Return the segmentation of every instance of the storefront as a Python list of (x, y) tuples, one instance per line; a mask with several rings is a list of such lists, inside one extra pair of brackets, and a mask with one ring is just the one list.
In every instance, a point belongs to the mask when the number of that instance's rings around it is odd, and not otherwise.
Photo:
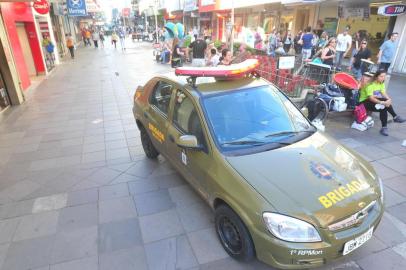
[(200, 29), (203, 29), (204, 35), (205, 35), (209, 36), (211, 40), (217, 39), (216, 38), (216, 34), (214, 29), (218, 28), (217, 27), (217, 17), (213, 11), (215, 10), (215, 0), (199, 0), (199, 9), (200, 25)]
[(27, 3), (1, 3), (1, 11), (9, 42), (12, 49), (12, 56), (15, 63), (22, 89), (26, 90), (31, 85), (31, 79), (35, 79), (35, 77), (46, 73), (40, 41), (37, 30), (32, 9)]

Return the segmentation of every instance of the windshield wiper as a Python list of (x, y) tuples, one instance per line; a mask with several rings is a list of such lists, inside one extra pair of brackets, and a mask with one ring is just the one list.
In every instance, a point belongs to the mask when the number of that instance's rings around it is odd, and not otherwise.
[(235, 141), (225, 142), (220, 145), (262, 145), (266, 143), (262, 141), (250, 140), (245, 140), (243, 141)]
[(277, 137), (287, 135), (295, 135), (301, 133), (314, 133), (314, 131), (312, 130), (303, 130), (301, 131), (284, 131), (270, 134), (265, 136), (266, 138), (273, 137)]

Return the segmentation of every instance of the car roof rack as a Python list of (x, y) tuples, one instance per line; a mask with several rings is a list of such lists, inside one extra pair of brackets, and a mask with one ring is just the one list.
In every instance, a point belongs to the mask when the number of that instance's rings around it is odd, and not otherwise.
[(255, 70), (259, 65), (259, 61), (256, 59), (249, 59), (237, 64), (233, 64), (228, 66), (222, 65), (215, 67), (179, 67), (175, 69), (175, 74), (178, 76), (189, 76), (186, 80), (188, 84), (195, 88), (196, 86), (196, 79), (199, 77), (213, 77), (219, 79), (237, 79), (242, 78), (248, 76), (252, 76), (259, 77), (259, 74)]

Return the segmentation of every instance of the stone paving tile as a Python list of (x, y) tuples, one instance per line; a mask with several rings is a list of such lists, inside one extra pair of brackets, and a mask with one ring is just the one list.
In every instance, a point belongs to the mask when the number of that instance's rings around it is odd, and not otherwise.
[(4, 244), (0, 244), (0, 269), (3, 264), (7, 255), (7, 252), (9, 248), (10, 244), (8, 243)]
[(147, 262), (146, 260), (144, 248), (142, 246), (138, 246), (130, 249), (126, 249), (120, 250), (113, 252), (102, 254), (99, 257), (99, 270), (112, 270), (116, 269), (125, 270), (148, 270)]
[(107, 223), (113, 221), (117, 221), (125, 219), (137, 217), (137, 212), (133, 201), (131, 197), (124, 197), (118, 198), (99, 202), (99, 223)]
[(385, 180), (384, 183), (385, 185), (390, 187), (393, 190), (405, 197), (406, 197), (406, 176), (404, 175), (399, 175), (399, 176)]
[(165, 189), (173, 188), (186, 185), (189, 184), (177, 173), (173, 173), (167, 175), (150, 177), (149, 179), (152, 179), (157, 181), (160, 188)]
[(384, 185), (384, 199), (386, 208), (405, 202), (406, 202), (406, 197), (403, 196), (397, 192), (388, 187)]
[(17, 217), (25, 215), (30, 214), (32, 213), (32, 209), (34, 202), (34, 200), (26, 200), (24, 201), (17, 202), (15, 203), (11, 203), (3, 205), (0, 205), (0, 219), (10, 218)]
[(381, 178), (383, 180), (395, 177), (399, 175), (399, 173), (389, 168), (382, 164), (377, 161), (373, 161), (375, 162), (371, 162), (371, 163), (378, 174)]
[(65, 262), (59, 264), (55, 264), (50, 266), (50, 270), (98, 270), (98, 257), (96, 256), (92, 256), (94, 257), (90, 257), (82, 259)]
[(383, 250), (384, 251), (370, 255), (357, 261), (357, 265), (358, 263), (362, 269), (375, 270), (389, 269), (394, 270), (402, 270), (406, 264), (406, 260), (394, 251), (390, 249)]
[(406, 159), (405, 159), (395, 156), (387, 158), (378, 161), (387, 167), (401, 174), (406, 174)]
[(92, 204), (87, 204), (69, 207), (65, 208), (60, 211), (60, 215), (58, 223), (58, 229), (65, 231), (71, 231), (83, 228), (90, 227), (94, 226), (98, 224), (98, 209), (96, 203), (90, 203)]
[(400, 204), (387, 208), (386, 211), (404, 223), (406, 223), (406, 211), (404, 210), (406, 206), (406, 202), (401, 204)]
[[(242, 263), (235, 260), (231, 258), (227, 258), (219, 260), (216, 261), (201, 265), (200, 268), (202, 270), (256, 270), (270, 270), (275, 269), (260, 262), (255, 260), (252, 262), (246, 263)], [(345, 270), (350, 270), (347, 268), (345, 268)]]
[(150, 243), (145, 246), (145, 250), (147, 258), (148, 264), (150, 270), (154, 270), (167, 269), (167, 270), (188, 269), (198, 266), (198, 264), (191, 247), (186, 236), (184, 235), (176, 238), (170, 238), (155, 242)]
[(388, 214), (385, 213), (380, 223), (380, 224), (374, 233), (374, 235), (386, 245), (390, 247), (406, 242), (406, 231), (402, 231), (392, 223), (394, 222), (388, 218)]
[(67, 195), (68, 194), (65, 193), (61, 194), (57, 194), (45, 197), (41, 197), (34, 200), (33, 209), (32, 208), (32, 213), (39, 213), (41, 212), (55, 210), (60, 209), (66, 207), (67, 203)]
[(406, 242), (402, 243), (394, 247), (393, 248), (393, 252), (394, 250), (397, 254), (401, 255), (406, 261)]
[(106, 153), (103, 149), (103, 151), (91, 152), (83, 153), (82, 158), (82, 163), (89, 163), (101, 161), (105, 161), (106, 159)]
[(68, 193), (67, 198), (67, 206), (74, 206), (78, 205), (91, 203), (99, 201), (98, 200), (98, 189), (96, 188), (91, 188), (93, 189), (89, 189), (74, 191)]
[(147, 216), (139, 217), (140, 226), (144, 243), (148, 243), (183, 234), (184, 230), (181, 224), (178, 216), (175, 210), (171, 210)]
[[(0, 221), (0, 244), (6, 243), (11, 241), (14, 236), (14, 234), (21, 220), (21, 218), (11, 218), (13, 219), (8, 219)], [(0, 265), (1, 267), (1, 263)]]
[(92, 227), (83, 228), (67, 232), (61, 232), (55, 235), (55, 241), (52, 250), (52, 256), (50, 262), (51, 264), (55, 264), (71, 260), (94, 256), (98, 254), (97, 249), (97, 225)]
[(16, 183), (10, 187), (1, 192), (7, 194), (8, 197), (13, 200), (16, 201), (23, 199), (23, 198), (36, 190), (40, 188), (40, 186), (38, 183), (28, 180), (23, 180), (25, 181), (20, 181)]
[(228, 255), (221, 245), (213, 228), (208, 228), (210, 229), (206, 229), (189, 233), (188, 232), (188, 237), (191, 245), (193, 249), (199, 264), (203, 264), (218, 260), (229, 257)]
[(99, 254), (110, 252), (122, 249), (127, 249), (136, 246), (142, 245), (142, 240), (141, 233), (137, 217), (136, 218), (128, 219), (119, 221), (101, 224), (99, 227), (98, 248)]
[[(137, 195), (153, 191), (157, 191), (159, 189), (158, 182), (153, 179), (144, 179), (138, 180), (133, 176), (132, 176), (125, 174), (127, 179), (125, 180), (130, 180), (132, 181), (128, 181), (128, 185), (130, 194), (133, 195)], [(138, 181), (133, 181), (136, 180)]]
[(99, 188), (99, 200), (106, 200), (116, 198), (125, 197), (129, 196), (129, 193), (128, 188), (126, 183), (122, 183), (118, 184), (105, 186)]
[(158, 167), (159, 163), (155, 161), (147, 160), (143, 160), (138, 162), (127, 170), (126, 173), (132, 175), (140, 177), (147, 177), (152, 174), (153, 171)]
[(33, 238), (35, 238), (55, 234), (57, 230), (57, 226), (58, 222), (59, 212), (55, 211), (50, 211), (52, 212), (47, 212), (36, 214), (26, 216), (22, 217), (16, 230), (13, 239), (14, 242)]
[(8, 250), (7, 256), (5, 260), (3, 265), (2, 270), (29, 269), (33, 269), (41, 267), (48, 265), (51, 257), (52, 246), (54, 241), (55, 236), (44, 237), (31, 239), (12, 243)]
[(171, 199), (169, 195), (168, 190), (159, 190), (157, 191), (152, 191), (147, 193), (139, 194), (134, 197), (135, 205), (136, 206), (138, 215), (141, 216), (149, 215), (157, 213), (168, 210), (174, 207), (175, 205)]

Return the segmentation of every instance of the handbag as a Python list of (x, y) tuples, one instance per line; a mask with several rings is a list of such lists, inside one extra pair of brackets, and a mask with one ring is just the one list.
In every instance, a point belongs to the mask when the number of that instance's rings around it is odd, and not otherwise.
[(365, 107), (363, 103), (361, 103), (361, 104), (355, 107), (354, 112), (354, 116), (357, 123), (361, 124), (367, 117), (367, 112)]

